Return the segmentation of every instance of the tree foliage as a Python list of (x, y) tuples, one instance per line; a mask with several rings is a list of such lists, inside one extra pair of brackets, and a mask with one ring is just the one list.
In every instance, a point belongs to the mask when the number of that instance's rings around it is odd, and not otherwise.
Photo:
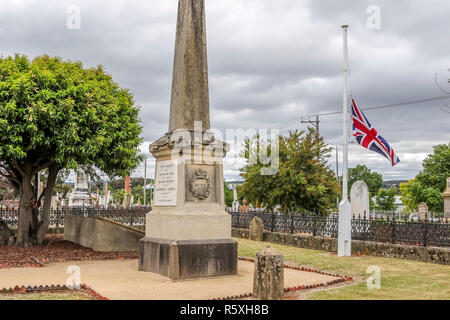
[(245, 182), (240, 188), (240, 194), (246, 198), (253, 205), (259, 204), (268, 209), (273, 209), (279, 206), (282, 211), (317, 211), (326, 212), (335, 204), (339, 188), (334, 173), (327, 165), (327, 160), (330, 156), (331, 150), (320, 136), (318, 140), (316, 133), (312, 128), (307, 131), (298, 131), (290, 132), (288, 136), (280, 136), (278, 140), (265, 144), (257, 137), (246, 142), (244, 155), (248, 159), (254, 154), (270, 145), (279, 149), (279, 168), (277, 173), (272, 175), (263, 175), (261, 169), (265, 166), (260, 163), (249, 163), (241, 169), (241, 175), (245, 178)]
[(415, 179), (410, 180), (407, 184), (401, 186), (402, 200), (409, 210), (413, 211), (417, 211), (418, 204), (425, 202), (431, 211), (438, 212), (443, 212), (443, 199), (441, 195), (446, 190), (446, 181), (449, 176), (450, 178), (450, 143), (448, 144), (436, 145), (432, 154), (429, 154), (422, 164), (423, 170), (417, 175)]
[(376, 195), (375, 198), (375, 203), (376, 209), (381, 210), (395, 210), (396, 208), (395, 201), (395, 197), (397, 193), (397, 189), (394, 187), (389, 188), (391, 189), (380, 189)]
[(36, 186), (33, 182), (34, 175), (43, 170), (48, 168), (48, 180), (43, 193), (44, 199), (44, 211), (49, 212), (51, 197), (58, 173), (61, 169), (82, 166), (88, 170), (99, 169), (109, 176), (123, 175), (131, 169), (135, 168), (140, 160), (138, 147), (142, 140), (139, 136), (142, 130), (138, 114), (140, 109), (134, 105), (133, 97), (128, 90), (120, 88), (104, 70), (102, 66), (84, 69), (80, 62), (63, 61), (58, 57), (40, 56), (31, 61), (25, 56), (17, 56), (0, 59), (0, 173), (15, 185), (20, 192), (19, 230), (17, 240), (17, 246), (31, 246), (30, 236), (41, 226), (46, 230), (47, 220), (45, 216), (38, 227), (33, 221), (37, 219), (36, 206), (40, 205), (41, 199), (36, 199)]
[(376, 172), (372, 171), (364, 165), (358, 165), (354, 168), (349, 168), (348, 173), (348, 193), (350, 193), (351, 188), (354, 183), (359, 180), (364, 181), (367, 185), (371, 194), (377, 194), (380, 188), (382, 187), (383, 181), (382, 175)]
[(228, 185), (225, 181), (224, 183), (224, 193), (225, 205), (228, 207), (232, 207), (233, 202), (234, 198), (234, 191), (228, 188), (230, 187)]

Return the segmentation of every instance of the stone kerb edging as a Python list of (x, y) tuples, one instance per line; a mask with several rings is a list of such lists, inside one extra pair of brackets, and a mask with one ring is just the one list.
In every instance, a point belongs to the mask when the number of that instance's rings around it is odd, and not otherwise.
[(0, 289), (0, 294), (18, 294), (41, 293), (64, 292), (75, 291), (83, 291), (89, 294), (94, 297), (98, 300), (110, 300), (103, 296), (96, 291), (85, 284), (82, 284), (80, 289), (71, 289), (64, 285), (63, 286), (59, 285), (33, 286), (34, 287), (28, 286), (16, 286), (13, 288), (6, 288)]
[[(324, 287), (341, 283), (353, 281), (353, 278), (350, 276), (344, 276), (336, 274), (329, 273), (324, 271), (314, 269), (310, 267), (292, 265), (284, 264), (284, 268), (307, 272), (317, 273), (338, 278), (334, 280), (323, 283), (321, 283), (310, 285), (302, 285), (290, 287), (284, 289), (285, 293), (298, 291), (307, 290), (320, 287)], [(248, 293), (226, 297), (222, 297), (211, 299), (214, 300), (234, 300), (251, 297), (253, 296), (253, 292)], [(245, 257), (239, 257), (238, 259), (242, 261), (250, 262), (254, 263), (256, 259)]]

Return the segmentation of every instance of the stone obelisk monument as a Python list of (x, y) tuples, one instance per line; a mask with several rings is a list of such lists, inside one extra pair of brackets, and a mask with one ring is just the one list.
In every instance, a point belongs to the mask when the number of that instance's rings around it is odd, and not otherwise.
[(147, 215), (146, 237), (140, 241), (139, 256), (139, 270), (157, 273), (176, 280), (237, 274), (237, 243), (231, 239), (231, 217), (225, 210), (223, 168), (222, 160), (228, 149), (228, 145), (216, 139), (210, 130), (209, 95), (206, 36), (205, 5), (204, 0), (180, 0), (179, 4), (170, 113), (169, 132), (150, 146), (150, 151), (156, 158), (154, 206), (152, 211)]

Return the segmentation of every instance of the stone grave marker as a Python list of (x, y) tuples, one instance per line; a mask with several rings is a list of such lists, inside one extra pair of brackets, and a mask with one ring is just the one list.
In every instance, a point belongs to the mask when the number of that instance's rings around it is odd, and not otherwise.
[(254, 279), (253, 294), (254, 298), (261, 300), (278, 300), (284, 298), (284, 258), (282, 254), (272, 247), (268, 246), (256, 255), (254, 274)]
[(423, 222), (428, 220), (428, 207), (426, 203), (420, 203), (418, 206), (418, 210), (419, 220)]
[(264, 226), (263, 221), (258, 217), (256, 216), (251, 220), (250, 225), (250, 233), (249, 231), (250, 236), (250, 240), (257, 241), (263, 241), (264, 230)]
[(444, 199), (444, 212), (445, 218), (450, 218), (450, 176), (447, 180), (447, 187), (445, 191), (442, 195), (442, 196)]
[(352, 185), (350, 195), (350, 199), (352, 211), (352, 216), (353, 214), (356, 218), (360, 217), (363, 218), (365, 213), (367, 218), (369, 214), (369, 203), (370, 205), (369, 196), (369, 189), (366, 183), (360, 180), (361, 181), (357, 181)]

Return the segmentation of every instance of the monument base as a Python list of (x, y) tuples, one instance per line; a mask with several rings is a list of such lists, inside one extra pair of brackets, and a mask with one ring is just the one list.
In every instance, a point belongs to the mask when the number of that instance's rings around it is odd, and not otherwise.
[(139, 249), (139, 271), (153, 272), (170, 278), (171, 279), (178, 280), (211, 277), (237, 275), (238, 267), (238, 243), (230, 239), (204, 240), (168, 240), (146, 237), (140, 240)]

